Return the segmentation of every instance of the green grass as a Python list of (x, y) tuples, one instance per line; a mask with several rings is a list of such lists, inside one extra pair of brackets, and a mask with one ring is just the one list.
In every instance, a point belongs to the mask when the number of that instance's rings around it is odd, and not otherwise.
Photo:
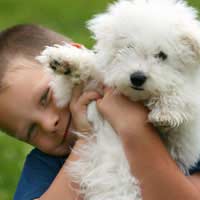
[(66, 34), (78, 42), (83, 42), (87, 44), (91, 44), (89, 33), (85, 27), (85, 22), (89, 19), (95, 14), (103, 10), (108, 2), (112, 2), (114, 0), (57, 0), (59, 1), (51, 0), (0, 0), (0, 27), (4, 28), (5, 27), (10, 26), (17, 23), (38, 23), (49, 27), (61, 33)]
[[(114, 0), (57, 0), (59, 1), (51, 0), (0, 0), (0, 30), (13, 25), (21, 23), (37, 23), (46, 26), (66, 35), (72, 38), (74, 41), (82, 43), (90, 47), (92, 46), (93, 42), (90, 37), (89, 33), (85, 27), (85, 22), (89, 19), (95, 14), (100, 12), (105, 9), (106, 5)], [(22, 143), (18, 142), (11, 138), (0, 133), (0, 147), (1, 151), (0, 170), (0, 200), (11, 200), (13, 196), (18, 179), (23, 165), (24, 159), (27, 153), (31, 147)], [(200, 9), (200, 0), (189, 0), (190, 4)]]
[(27, 145), (15, 141), (15, 140), (0, 133), (0, 145), (1, 151), (0, 172), (0, 199), (3, 200), (11, 200), (20, 174), (21, 169), (22, 169), (24, 158), (28, 151), (29, 151), (31, 147)]

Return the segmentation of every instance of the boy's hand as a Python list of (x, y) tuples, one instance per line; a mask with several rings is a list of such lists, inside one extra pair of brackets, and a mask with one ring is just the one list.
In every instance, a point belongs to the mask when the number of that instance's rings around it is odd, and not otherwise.
[(88, 120), (87, 117), (87, 106), (91, 101), (99, 99), (102, 96), (95, 91), (90, 91), (82, 93), (82, 89), (83, 89), (81, 85), (77, 85), (73, 90), (72, 97), (70, 103), (70, 110), (72, 117), (72, 125), (74, 130), (79, 132), (87, 134), (91, 132), (91, 125)]
[(97, 102), (97, 107), (99, 111), (104, 117), (112, 126), (116, 131), (119, 134), (124, 134), (124, 132), (126, 136), (131, 135), (135, 132), (141, 132), (145, 126), (149, 126), (148, 119), (148, 110), (141, 103), (135, 102), (130, 101), (130, 100), (122, 95), (116, 94), (114, 93), (112, 89), (108, 88), (104, 88), (104, 94), (103, 98), (99, 99)]
[[(90, 91), (82, 93), (83, 88), (82, 87), (84, 86), (79, 85), (74, 88), (73, 89), (72, 96), (69, 107), (70, 107), (70, 111), (72, 116), (72, 127), (74, 131), (80, 132), (83, 134), (91, 134), (92, 130), (91, 124), (89, 122), (87, 118), (87, 106), (91, 101), (99, 99), (101, 97), (99, 93), (95, 91)], [(75, 150), (75, 151), (71, 151), (71, 152), (67, 160), (66, 161), (66, 166), (68, 162), (77, 160), (80, 158), (78, 154), (76, 152), (75, 154), (77, 148), (78, 149), (87, 142), (84, 139), (80, 138), (78, 138), (73, 147), (73, 150)]]

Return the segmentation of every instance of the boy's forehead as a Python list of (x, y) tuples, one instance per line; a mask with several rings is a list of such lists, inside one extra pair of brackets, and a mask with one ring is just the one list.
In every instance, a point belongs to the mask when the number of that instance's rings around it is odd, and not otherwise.
[(29, 60), (22, 57), (16, 57), (18, 58), (14, 58), (10, 61), (9, 61), (7, 70), (6, 71), (2, 81), (7, 85), (11, 85), (15, 80), (15, 82), (20, 80), (24, 76), (30, 76), (33, 71), (42, 71), (43, 69), (43, 67), (36, 61)]
[(50, 76), (40, 67), (25, 67), (21, 66), (23, 67), (12, 68), (14, 69), (8, 71), (5, 75), (3, 81), (7, 88), (3, 93), (9, 95), (11, 99), (13, 95), (14, 98), (20, 99), (22, 102), (26, 102), (26, 100), (30, 100), (31, 96), (32, 96), (36, 95), (37, 91), (41, 88), (47, 85), (50, 80)]
[(14, 83), (15, 84), (21, 81), (25, 81), (26, 80), (25, 77), (29, 77), (30, 78), (37, 74), (37, 76), (44, 74), (44, 70), (42, 66), (39, 63), (29, 60), (22, 58), (24, 59), (15, 58), (9, 65), (8, 69), (5, 74), (3, 78), (3, 82), (7, 85), (11, 85), (10, 86)]

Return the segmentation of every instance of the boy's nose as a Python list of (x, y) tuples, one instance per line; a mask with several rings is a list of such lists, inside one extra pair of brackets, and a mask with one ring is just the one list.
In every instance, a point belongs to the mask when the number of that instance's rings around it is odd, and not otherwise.
[(50, 133), (56, 132), (56, 131), (58, 128), (59, 121), (59, 117), (56, 115), (54, 116), (44, 116), (44, 117), (40, 123), (41, 127), (45, 132)]

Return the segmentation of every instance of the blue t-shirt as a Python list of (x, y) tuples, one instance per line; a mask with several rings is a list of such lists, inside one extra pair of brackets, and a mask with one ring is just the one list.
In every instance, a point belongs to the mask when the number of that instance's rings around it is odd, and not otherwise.
[[(18, 185), (14, 198), (14, 200), (32, 200), (36, 198), (39, 198), (47, 190), (54, 179), (58, 173), (64, 163), (66, 159), (65, 157), (56, 157), (48, 155), (44, 153), (43, 153), (37, 149), (33, 149), (27, 157)], [(195, 173), (200, 172), (200, 162), (199, 162), (196, 167), (192, 168), (190, 171), (191, 175)]]
[(22, 173), (14, 196), (14, 200), (32, 200), (40, 197), (47, 190), (64, 163), (66, 159), (66, 157), (57, 157), (48, 155), (42, 152), (37, 149), (33, 149), (29, 154), (26, 159)]

